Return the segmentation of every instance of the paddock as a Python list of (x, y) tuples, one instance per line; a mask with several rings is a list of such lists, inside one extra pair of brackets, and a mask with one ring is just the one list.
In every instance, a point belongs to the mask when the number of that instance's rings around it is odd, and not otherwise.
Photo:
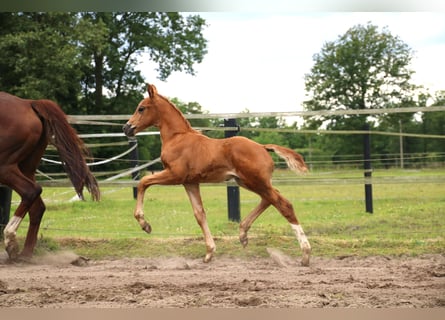
[(381, 256), (361, 258), (355, 257), (328, 258), (314, 257), (310, 267), (303, 267), (276, 250), (269, 258), (250, 259), (240, 258), (218, 258), (209, 264), (202, 263), (201, 259), (173, 258), (129, 258), (113, 260), (102, 260), (85, 262), (76, 266), (71, 264), (77, 258), (73, 253), (63, 252), (38, 257), (30, 264), (7, 264), (0, 259), (0, 307), (10, 307), (83, 308), (94, 307), (119, 308), (164, 307), (273, 308), (293, 308), (297, 307), (322, 308), (344, 307), (351, 308), (436, 308), (445, 306), (445, 257), (441, 255), (428, 255), (416, 257), (401, 257), (397, 258)]
[[(441, 177), (441, 170), (413, 174), (411, 180), (422, 177), (424, 182), (419, 184), (375, 184), (375, 214), (364, 213), (361, 183), (348, 183), (333, 190), (326, 180), (342, 177), (348, 182), (360, 172), (333, 175), (321, 174), (324, 184), (313, 181), (305, 185), (278, 184), (278, 188), (290, 197), (307, 228), (308, 236), (314, 244), (314, 255), (310, 267), (302, 267), (299, 262), (299, 249), (281, 216), (272, 210), (264, 214), (251, 229), (251, 242), (243, 249), (237, 238), (237, 223), (227, 221), (224, 186), (203, 186), (210, 226), (214, 231), (218, 249), (212, 262), (208, 264), (202, 262), (202, 236), (194, 221), (187, 197), (180, 187), (155, 187), (147, 196), (148, 217), (153, 224), (153, 234), (147, 236), (139, 231), (131, 214), (132, 199), (130, 186), (109, 186), (102, 189), (104, 199), (101, 203), (70, 201), (73, 192), (68, 188), (46, 187), (43, 196), (49, 207), (43, 221), (36, 255), (31, 262), (11, 264), (0, 254), (0, 307), (72, 307), (81, 308), (96, 307), (127, 308), (160, 307), (282, 308), (301, 307), (330, 308), (337, 307), (358, 308), (428, 308), (445, 306), (445, 262), (443, 230), (443, 183), (426, 183), (427, 179)], [(241, 207), (243, 214), (257, 201), (241, 192)], [(289, 176), (279, 170), (277, 179), (287, 181)]]
[[(0, 252), (0, 307), (224, 307), (231, 308), (318, 307), (425, 308), (445, 306), (445, 245), (443, 231), (445, 171), (440, 169), (379, 170), (373, 171), (374, 199), (374, 215), (364, 213), (363, 171), (358, 169), (336, 170), (314, 170), (310, 175), (296, 178), (278, 169), (274, 178), (278, 189), (290, 199), (305, 226), (314, 249), (314, 257), (309, 267), (300, 267), (298, 247), (284, 220), (271, 208), (251, 228), (251, 242), (244, 250), (237, 240), (237, 224), (227, 220), (225, 185), (209, 185), (202, 188), (210, 227), (213, 231), (218, 249), (211, 264), (202, 263), (202, 236), (193, 216), (188, 200), (181, 187), (155, 187), (146, 195), (147, 217), (154, 227), (151, 235), (142, 234), (132, 216), (133, 199), (131, 189), (136, 183), (128, 178), (99, 181), (104, 199), (99, 203), (73, 201), (74, 190), (64, 187), (66, 181), (57, 178), (45, 180), (43, 195), (47, 208), (42, 224), (36, 256), (30, 262), (10, 264)], [(241, 214), (248, 212), (257, 200), (241, 192)], [(17, 196), (13, 194), (12, 209), (17, 205)], [(23, 239), (21, 227), (18, 236)], [(171, 221), (179, 218), (177, 225)]]

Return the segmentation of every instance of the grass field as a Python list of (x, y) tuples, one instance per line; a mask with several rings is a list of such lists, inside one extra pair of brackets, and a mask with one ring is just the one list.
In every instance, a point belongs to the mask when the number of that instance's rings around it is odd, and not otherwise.
[[(360, 170), (328, 172), (314, 172), (306, 176), (298, 177), (289, 171), (277, 170), (275, 176), (277, 189), (292, 202), (297, 215), (313, 247), (313, 254), (318, 256), (369, 255), (415, 255), (431, 253), (445, 253), (445, 170), (382, 170), (373, 172), (374, 214), (365, 213), (363, 174)], [(201, 231), (195, 220), (186, 194), (182, 186), (154, 186), (147, 191), (145, 199), (145, 214), (154, 231), (149, 236), (142, 231), (133, 217), (134, 201), (130, 187), (102, 187), (102, 202), (69, 202), (74, 195), (71, 188), (44, 187), (43, 197), (48, 208), (42, 221), (37, 253), (48, 250), (73, 250), (78, 254), (97, 259), (130, 256), (166, 256), (177, 255), (191, 257), (200, 257), (204, 255), (205, 249)], [(221, 255), (254, 257), (267, 255), (266, 248), (275, 247), (294, 257), (300, 256), (298, 244), (288, 223), (274, 208), (270, 208), (259, 217), (249, 232), (250, 239), (248, 247), (243, 249), (238, 240), (238, 224), (227, 220), (226, 185), (202, 185), (201, 190), (210, 228), (215, 238), (217, 249), (216, 256)], [(260, 201), (257, 195), (241, 189), (241, 219)], [(24, 238), (28, 221), (24, 221), (19, 230), (19, 237)], [(18, 205), (18, 197), (14, 193), (12, 211)]]

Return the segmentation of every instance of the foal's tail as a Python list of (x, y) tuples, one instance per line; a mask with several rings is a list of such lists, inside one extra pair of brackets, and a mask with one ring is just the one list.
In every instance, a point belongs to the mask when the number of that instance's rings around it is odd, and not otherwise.
[(63, 164), (64, 168), (68, 175), (79, 197), (83, 200), (83, 187), (85, 186), (92, 196), (93, 200), (99, 201), (100, 197), (100, 193), (98, 183), (87, 166), (85, 158), (90, 156), (89, 152), (83, 142), (78, 136), (75, 130), (69, 124), (65, 114), (55, 102), (48, 100), (37, 100), (32, 102), (32, 107), (41, 119), (44, 125), (44, 128), (48, 141), (56, 147)]
[(302, 156), (291, 149), (276, 145), (272, 144), (267, 144), (263, 146), (267, 149), (266, 150), (275, 152), (276, 154), (285, 160), (289, 168), (295, 172), (300, 173), (304, 173), (308, 171), (308, 169), (306, 165)]

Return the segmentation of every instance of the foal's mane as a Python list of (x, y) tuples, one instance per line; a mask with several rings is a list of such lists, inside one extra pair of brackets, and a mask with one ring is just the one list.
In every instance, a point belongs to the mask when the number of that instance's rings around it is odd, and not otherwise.
[(189, 121), (185, 118), (184, 114), (180, 111), (180, 109), (173, 104), (169, 99), (163, 96), (158, 94), (157, 96), (160, 98), (161, 98), (171, 106), (174, 111), (178, 116), (186, 125), (190, 130), (194, 130), (191, 125)]

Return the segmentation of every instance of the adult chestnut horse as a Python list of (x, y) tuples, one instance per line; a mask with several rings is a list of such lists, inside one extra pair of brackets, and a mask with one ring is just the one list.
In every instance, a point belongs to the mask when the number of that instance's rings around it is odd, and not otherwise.
[(138, 184), (137, 193), (137, 202), (134, 215), (144, 231), (151, 233), (151, 226), (145, 220), (143, 210), (144, 194), (147, 188), (153, 185), (175, 185), (182, 184), (185, 188), (193, 208), (195, 217), (203, 232), (207, 249), (204, 261), (207, 262), (211, 260), (216, 247), (207, 223), (200, 193), (199, 184), (209, 182), (220, 182), (234, 179), (240, 186), (256, 193), (261, 197), (261, 203), (240, 223), (239, 232), (239, 238), (242, 245), (246, 246), (248, 242), (247, 233), (252, 224), (265, 209), (272, 205), (287, 219), (295, 233), (303, 253), (302, 260), (302, 265), (309, 265), (311, 247), (295, 214), (291, 203), (272, 187), (271, 179), (274, 168), (274, 163), (268, 151), (273, 151), (287, 162), (288, 166), (295, 171), (306, 172), (307, 168), (303, 160), (302, 156), (290, 149), (272, 144), (262, 145), (243, 137), (235, 137), (224, 139), (212, 139), (193, 129), (189, 123), (178, 109), (166, 98), (158, 94), (154, 85), (148, 85), (148, 97), (142, 100), (137, 107), (135, 112), (122, 129), (127, 136), (133, 136), (151, 125), (159, 128), (162, 142), (161, 159), (164, 166), (164, 171), (143, 177)]
[(89, 154), (83, 143), (74, 130), (67, 122), (66, 116), (57, 104), (48, 100), (26, 100), (0, 91), (0, 183), (9, 186), (21, 196), (21, 202), (4, 230), (4, 238), (6, 250), (11, 260), (19, 258), (19, 247), (16, 237), (16, 232), (26, 213), (29, 212), (29, 226), (23, 250), (20, 255), (25, 258), (31, 257), (36, 243), (41, 220), (45, 210), (45, 206), (40, 195), (42, 191), (41, 186), (36, 183), (35, 173), (46, 148), (49, 143), (53, 144), (57, 149), (66, 171), (78, 195), (83, 199), (83, 189), (84, 185), (90, 192), (94, 200), (99, 200), (100, 196), (98, 185), (96, 180), (86, 165), (85, 158)]

